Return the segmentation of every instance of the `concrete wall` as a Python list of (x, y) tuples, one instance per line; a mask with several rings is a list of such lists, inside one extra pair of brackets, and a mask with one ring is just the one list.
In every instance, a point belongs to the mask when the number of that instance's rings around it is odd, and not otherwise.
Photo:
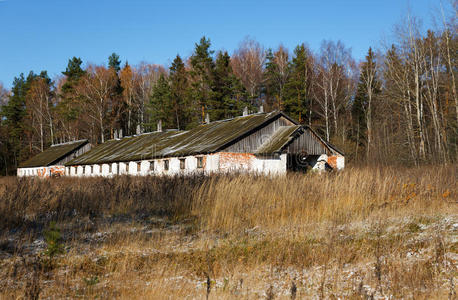
[(278, 157), (266, 157), (256, 156), (250, 153), (236, 153), (222, 152), (218, 153), (220, 161), (218, 171), (221, 172), (242, 172), (255, 173), (269, 175), (269, 174), (274, 175), (285, 174), (287, 169), (287, 163), (286, 154), (283, 154)]
[(319, 156), (310, 156), (310, 161), (308, 158), (308, 162), (312, 165), (312, 169), (315, 170), (323, 171), (327, 169), (327, 168), (331, 168), (335, 170), (340, 170), (344, 168), (345, 164), (345, 157), (340, 155), (335, 155), (329, 156), (325, 154), (323, 154)]
[[(156, 175), (160, 176), (167, 175), (187, 175), (199, 173), (208, 175), (214, 173), (229, 173), (234, 172), (264, 174), (265, 175), (279, 175), (287, 173), (287, 154), (282, 154), (277, 157), (268, 157), (256, 156), (250, 153), (219, 152), (214, 154), (147, 160), (127, 162), (119, 162), (107, 164), (99, 164), (67, 167), (61, 166), (56, 166), (33, 168), (22, 168), (18, 169), (18, 176), (35, 176), (44, 177), (65, 175), (70, 176), (83, 177), (100, 176), (109, 177), (117, 175), (135, 175), (139, 176), (152, 175)], [(344, 156), (328, 156), (324, 154), (319, 156), (309, 156), (308, 162), (314, 170), (324, 170), (329, 167), (339, 170), (344, 168)], [(202, 165), (198, 168), (198, 161), (200, 158)], [(153, 168), (149, 167), (151, 163), (155, 164)], [(182, 159), (184, 162), (184, 170), (182, 168)], [(168, 161), (168, 170), (166, 170), (166, 165)]]
[(52, 176), (65, 176), (66, 174), (66, 170), (64, 166), (47, 166), (49, 167), (45, 167), (23, 168), (18, 168), (17, 171), (17, 176), (20, 177), (24, 177), (35, 176), (39, 177), (44, 178)]
[[(166, 175), (187, 175), (200, 173), (204, 174), (236, 172), (244, 172), (268, 174), (282, 174), (286, 173), (286, 153), (277, 158), (267, 158), (257, 157), (253, 154), (241, 153), (230, 153), (224, 152), (213, 154), (159, 159), (130, 162), (122, 162), (112, 163), (110, 173), (110, 164), (76, 166), (66, 167), (66, 174), (70, 176), (86, 177), (91, 176), (104, 176), (109, 177), (117, 175), (135, 175), (139, 176), (152, 175), (157, 175), (161, 176)], [(201, 159), (201, 167), (198, 167), (198, 160)], [(150, 169), (150, 163), (154, 163), (154, 168)], [(168, 161), (168, 169), (165, 168)], [(181, 167), (184, 162), (184, 168)]]
[[(67, 167), (69, 176), (87, 177), (90, 176), (106, 176), (108, 177), (118, 175), (136, 175), (140, 176), (151, 175), (167, 175), (190, 174), (197, 172), (212, 172), (218, 164), (213, 155), (200, 155), (198, 156), (191, 156), (176, 158), (177, 157), (160, 159), (125, 162), (118, 162), (107, 164), (101, 164)], [(198, 157), (201, 157), (202, 161), (202, 167), (198, 169)], [(184, 160), (184, 169), (181, 168), (182, 164), (180, 160)], [(165, 168), (168, 163), (168, 169)], [(150, 167), (152, 163), (154, 167)]]

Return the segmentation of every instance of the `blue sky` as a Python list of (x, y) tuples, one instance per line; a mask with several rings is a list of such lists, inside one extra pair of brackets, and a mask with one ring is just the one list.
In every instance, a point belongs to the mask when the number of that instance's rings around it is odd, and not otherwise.
[(427, 25), (439, 0), (403, 0), (374, 0), (258, 1), (210, 1), (196, 0), (192, 1), (88, 0), (0, 0), (0, 80), (6, 87), (10, 87), (14, 77), (23, 72), (47, 70), (52, 78), (64, 70), (70, 57), (74, 56), (81, 57), (84, 63), (105, 63), (112, 52), (118, 53), (124, 63), (126, 59), (133, 65), (141, 61), (169, 65), (177, 53), (185, 57), (191, 54), (195, 43), (204, 35), (211, 39), (213, 49), (232, 52), (247, 35), (254, 38), (266, 47), (275, 48), (281, 43), (292, 51), (296, 45), (305, 41), (315, 52), (323, 39), (342, 40), (347, 47), (351, 47), (353, 55), (357, 60), (363, 58), (369, 46), (378, 47), (382, 38), (388, 37), (393, 27), (406, 13), (409, 5), (413, 14), (423, 19)]

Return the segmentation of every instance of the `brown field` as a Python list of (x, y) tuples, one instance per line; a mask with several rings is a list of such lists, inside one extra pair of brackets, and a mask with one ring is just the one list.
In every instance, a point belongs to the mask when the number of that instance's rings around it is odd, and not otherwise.
[[(296, 174), (275, 178), (238, 175), (230, 176), (160, 178), (150, 177), (131, 177), (79, 179), (63, 178), (50, 180), (7, 178), (0, 178), (0, 299), (32, 298), (171, 299), (326, 299), (456, 299), (458, 236), (457, 165), (416, 168), (349, 168), (339, 173), (319, 174)], [(54, 232), (54, 239), (43, 238)], [(54, 255), (49, 253), (56, 248), (61, 249)]]

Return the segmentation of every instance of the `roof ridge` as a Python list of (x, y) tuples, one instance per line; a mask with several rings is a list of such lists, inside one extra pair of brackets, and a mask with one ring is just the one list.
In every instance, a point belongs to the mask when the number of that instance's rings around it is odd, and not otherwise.
[(204, 123), (199, 125), (199, 126), (213, 124), (211, 123), (226, 122), (231, 121), (238, 118), (244, 118), (255, 115), (265, 115), (270, 114), (276, 112), (280, 112), (275, 110), (276, 111), (268, 112), (258, 112), (246, 115), (247, 116), (236, 116), (231, 118), (223, 119), (219, 120), (211, 121), (208, 123)]
[(68, 145), (70, 144), (77, 143), (81, 142), (88, 141), (88, 139), (80, 139), (82, 140), (77, 140), (65, 142), (56, 144), (52, 144), (50, 147), (50, 148), (52, 147), (64, 145)]

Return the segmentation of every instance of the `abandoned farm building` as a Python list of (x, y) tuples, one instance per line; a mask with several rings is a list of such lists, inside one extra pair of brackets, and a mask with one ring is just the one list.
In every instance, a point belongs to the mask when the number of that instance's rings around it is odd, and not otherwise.
[[(64, 164), (63, 174), (70, 176), (111, 176), (120, 174), (141, 175), (168, 175), (201, 173), (208, 174), (222, 172), (247, 172), (265, 174), (283, 174), (290, 170), (295, 171), (304, 171), (308, 169), (342, 169), (344, 165), (344, 154), (318, 136), (311, 128), (299, 124), (282, 112), (260, 113), (241, 116), (232, 119), (208, 122), (188, 131), (168, 130), (163, 131), (159, 125), (157, 131), (107, 141), (70, 160), (69, 155), (65, 156), (66, 162), (60, 160), (51, 164)], [(22, 167), (18, 172), (18, 176), (29, 176)], [(31, 165), (24, 163), (24, 167), (32, 166), (37, 167), (38, 162)]]
[(61, 176), (65, 175), (65, 168), (64, 164), (86, 152), (91, 149), (91, 144), (86, 140), (81, 140), (53, 145), (44, 151), (24, 162), (20, 164), (16, 174), (19, 176), (37, 176), (42, 177)]

